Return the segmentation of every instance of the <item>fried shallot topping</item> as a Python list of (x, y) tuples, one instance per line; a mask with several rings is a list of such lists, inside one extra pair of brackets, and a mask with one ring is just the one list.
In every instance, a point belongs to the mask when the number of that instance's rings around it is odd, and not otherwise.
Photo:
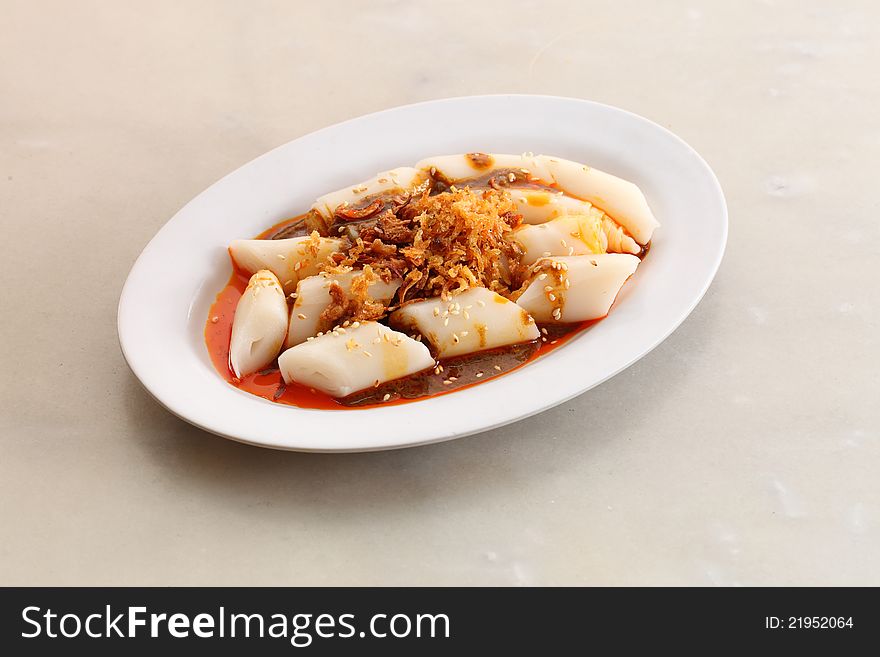
[(510, 196), (499, 190), (491, 189), (476, 191), (453, 188), (433, 196), (426, 193), (403, 204), (393, 203), (359, 230), (353, 244), (345, 253), (333, 254), (332, 263), (325, 265), (325, 271), (332, 273), (370, 266), (372, 271), (383, 279), (402, 278), (403, 283), (398, 292), (398, 301), (404, 302), (437, 296), (447, 297), (471, 287), (485, 287), (508, 297), (519, 286), (523, 273), (520, 266), (521, 249), (511, 236), (511, 231), (521, 223), (522, 218)]
[(386, 314), (386, 308), (382, 303), (372, 298), (369, 293), (369, 286), (379, 278), (368, 264), (359, 275), (353, 277), (348, 295), (337, 281), (331, 282), (328, 292), (331, 298), (331, 302), (320, 315), (319, 329), (325, 331), (346, 321), (368, 321), (380, 319)]

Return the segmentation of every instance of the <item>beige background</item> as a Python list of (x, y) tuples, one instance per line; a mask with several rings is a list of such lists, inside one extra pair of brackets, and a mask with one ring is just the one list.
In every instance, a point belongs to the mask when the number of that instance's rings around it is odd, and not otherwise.
[[(0, 584), (880, 584), (880, 351), (878, 347), (878, 215), (880, 12), (874, 2), (332, 2), (14, 2), (0, 1), (0, 218), (3, 318), (0, 327)], [(118, 350), (114, 313), (123, 281), (138, 252), (175, 210), (218, 178), (272, 147), (320, 127), (370, 111), (424, 99), (491, 92), (530, 92), (590, 98), (630, 109), (673, 129), (702, 153), (718, 172), (731, 208), (728, 252), (714, 285), (692, 316), (657, 350), (615, 379), (567, 404), (507, 428), (440, 445), (390, 453), (334, 456), (272, 452), (228, 442), (194, 429), (155, 405), (129, 372)]]

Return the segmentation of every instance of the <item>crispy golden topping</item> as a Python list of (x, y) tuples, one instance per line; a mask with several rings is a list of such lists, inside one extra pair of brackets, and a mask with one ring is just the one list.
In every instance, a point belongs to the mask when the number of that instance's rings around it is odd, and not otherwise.
[(377, 320), (386, 314), (386, 308), (384, 304), (372, 298), (369, 293), (369, 286), (379, 279), (370, 265), (366, 265), (361, 273), (353, 277), (348, 295), (336, 280), (331, 283), (328, 290), (332, 302), (321, 312), (319, 326), (326, 329), (339, 324), (344, 325), (336, 330), (344, 333), (344, 327), (353, 322), (357, 326), (359, 321)]
[(333, 264), (325, 267), (326, 271), (333, 272), (338, 268), (369, 267), (386, 281), (396, 277), (404, 280), (397, 297), (402, 302), (437, 296), (447, 297), (471, 287), (485, 287), (507, 296), (518, 287), (521, 276), (519, 269), (520, 247), (511, 237), (511, 231), (522, 221), (514, 202), (505, 192), (492, 189), (479, 192), (453, 188), (448, 191), (433, 195), (424, 194), (396, 207), (388, 208), (358, 228), (357, 237), (346, 253), (334, 254)]

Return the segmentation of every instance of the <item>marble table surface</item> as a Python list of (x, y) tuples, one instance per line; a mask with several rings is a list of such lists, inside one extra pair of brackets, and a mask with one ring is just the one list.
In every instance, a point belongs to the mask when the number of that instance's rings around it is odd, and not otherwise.
[[(488, 584), (511, 585), (604, 584), (880, 584), (880, 405), (878, 165), (880, 161), (880, 8), (873, 2), (666, 2), (512, 2), (27, 2), (1, 1), (0, 34), (0, 209), (3, 318), (0, 328), (0, 584)], [(559, 407), (509, 427), (432, 447), (359, 455), (315, 455), (274, 452), (225, 441), (185, 424), (156, 405), (127, 369), (118, 347), (114, 312), (125, 276), (143, 246), (176, 210), (215, 180), (270, 148), (323, 126), (377, 109), (433, 98), (499, 92), (536, 93), (588, 98), (630, 109), (672, 129), (699, 150), (716, 170), (728, 198), (731, 224), (727, 254), (715, 282), (692, 316), (653, 353), (609, 382)]]

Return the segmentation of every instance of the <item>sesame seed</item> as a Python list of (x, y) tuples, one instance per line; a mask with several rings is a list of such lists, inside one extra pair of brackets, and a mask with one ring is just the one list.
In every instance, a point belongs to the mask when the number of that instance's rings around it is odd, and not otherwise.
[(302, 266), (302, 262), (301, 261), (297, 261), (294, 265), (294, 268), (293, 266), (294, 271), (298, 271)]
[(539, 275), (538, 279), (540, 280), (544, 280), (546, 279), (548, 275), (545, 273), (543, 273)]
[(351, 326), (352, 329), (356, 329), (360, 326), (360, 322), (356, 321), (352, 323)]
[(549, 294), (548, 295), (548, 299), (552, 302), (556, 300), (556, 296), (552, 293), (551, 293)]
[(448, 326), (449, 320), (448, 316), (445, 320), (444, 318), (444, 326)]
[(542, 342), (547, 342), (547, 338), (542, 336), (541, 338)]
[(546, 335), (548, 334), (548, 332), (546, 328), (541, 328), (541, 332)]
[(560, 320), (561, 316), (561, 308), (557, 308), (553, 311), (552, 315), (555, 320)]
[(321, 337), (323, 334), (323, 332), (318, 332), (316, 337)]
[(462, 337), (466, 337), (468, 335), (468, 331), (463, 331), (458, 334)]
[(569, 289), (570, 287), (570, 281), (567, 277), (564, 281), (564, 287), (565, 289)]
[(453, 333), (452, 336), (453, 342), (454, 344), (458, 344), (459, 342), (459, 337), (457, 334)]
[(458, 380), (457, 377), (451, 376), (449, 378), (450, 381), (456, 381)]
[(380, 337), (375, 337), (372, 342), (375, 344), (380, 344), (382, 340), (382, 338)]
[(439, 371), (442, 372), (444, 371), (444, 367), (441, 365), (437, 366), (439, 367)]
[(438, 307), (434, 307), (433, 311), (433, 315), (436, 317), (438, 317), (440, 315), (440, 311)]
[(568, 251), (568, 255), (570, 256), (574, 254), (574, 247), (569, 247)]
[(342, 325), (342, 327), (347, 327), (351, 324), (350, 323), (347, 319)]
[(560, 242), (562, 247), (565, 248), (568, 246), (566, 241), (563, 238)]
[(478, 300), (476, 304), (480, 307), (485, 307), (486, 303), (482, 300)]
[(365, 351), (363, 352), (364, 356), (368, 357), (372, 357), (372, 355), (369, 351)]
[(444, 380), (443, 383), (443, 385), (450, 385), (452, 382), (449, 380)]
[(307, 318), (307, 316), (306, 315), (302, 313), (298, 313), (297, 316), (300, 320), (306, 320)]
[(470, 317), (468, 312), (465, 310), (466, 311), (462, 311), (462, 316), (463, 314), (464, 319), (469, 320)]
[(374, 383), (374, 387), (377, 388), (380, 384), (380, 382), (377, 378)]
[(335, 331), (339, 333), (337, 334), (344, 334), (346, 333), (346, 329), (341, 327), (337, 327)]
[(495, 369), (498, 371), (501, 371), (502, 369), (499, 365), (495, 365), (494, 368)]
[(383, 401), (387, 401), (390, 400), (391, 395), (386, 393), (383, 398)]
[(544, 291), (547, 292), (552, 292), (553, 288), (551, 285), (548, 285), (544, 287)]
[(475, 374), (476, 378), (479, 378), (483, 376), (485, 374), (481, 371)]
[(307, 338), (308, 343), (309, 342), (314, 340), (316, 338), (313, 336), (311, 336)]
[(551, 346), (552, 344), (556, 344), (558, 341), (558, 339), (555, 339), (550, 342)]
[(213, 323), (217, 323), (219, 321), (219, 317), (218, 316), (214, 316), (211, 318), (211, 322)]
[(515, 174), (511, 172), (511, 173), (508, 174), (508, 178), (509, 182), (513, 182), (517, 179), (516, 178)]

